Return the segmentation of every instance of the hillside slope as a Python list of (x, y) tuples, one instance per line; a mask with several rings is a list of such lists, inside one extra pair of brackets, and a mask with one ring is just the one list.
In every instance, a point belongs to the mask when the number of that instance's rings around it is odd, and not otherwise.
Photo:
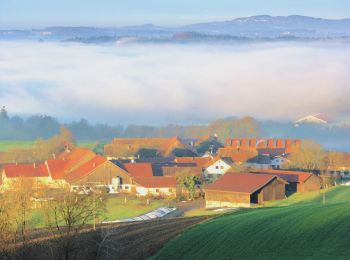
[(273, 207), (256, 209), (225, 215), (193, 228), (171, 241), (156, 255), (153, 259), (349, 259), (350, 253), (350, 242), (348, 238), (350, 233), (350, 187), (339, 187), (327, 193), (327, 204), (322, 206), (322, 196), (315, 194), (311, 199), (309, 194), (303, 194), (307, 199), (307, 203), (300, 201), (293, 196), (284, 202), (290, 202), (290, 206)]

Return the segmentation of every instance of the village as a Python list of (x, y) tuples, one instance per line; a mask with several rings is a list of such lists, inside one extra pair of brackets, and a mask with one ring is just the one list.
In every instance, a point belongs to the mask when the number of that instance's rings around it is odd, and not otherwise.
[[(225, 144), (221, 144), (215, 136), (207, 136), (201, 139), (183, 140), (176, 136), (169, 138), (116, 138), (110, 143), (105, 145), (103, 155), (97, 154), (86, 148), (80, 148), (69, 142), (65, 143), (61, 152), (42, 162), (22, 163), (9, 163), (1, 165), (1, 191), (5, 193), (10, 190), (15, 182), (21, 179), (33, 183), (33, 188), (45, 187), (52, 190), (58, 190), (62, 189), (79, 194), (89, 194), (97, 190), (102, 191), (107, 194), (118, 194), (142, 197), (185, 199), (204, 198), (206, 208), (235, 207), (249, 207), (257, 205), (263, 205), (265, 201), (281, 200), (296, 192), (306, 192), (318, 190), (334, 185), (341, 180), (346, 182), (349, 177), (350, 169), (348, 165), (331, 165), (324, 171), (311, 171), (307, 169), (290, 169), (292, 154), (302, 153), (302, 140), (292, 139), (259, 139), (253, 138), (227, 139)], [(48, 198), (36, 198), (44, 200)]]

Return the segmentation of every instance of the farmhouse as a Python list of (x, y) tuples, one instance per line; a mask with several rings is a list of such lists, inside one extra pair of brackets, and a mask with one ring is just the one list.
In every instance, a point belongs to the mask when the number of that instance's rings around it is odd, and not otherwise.
[(229, 171), (233, 163), (233, 162), (230, 158), (226, 158), (216, 157), (209, 161), (204, 165), (203, 172), (205, 178), (210, 181), (215, 181), (227, 172)]
[(41, 185), (48, 185), (52, 183), (52, 179), (49, 173), (45, 164), (38, 164), (32, 163), (34, 164), (9, 164), (4, 166), (2, 170), (1, 177), (2, 190), (11, 189), (11, 184), (22, 178), (23, 179), (29, 180), (33, 182), (34, 187), (37, 187)]
[(191, 156), (195, 155), (191, 147), (183, 143), (179, 137), (175, 136), (171, 138), (117, 138), (113, 139), (112, 143), (105, 145), (104, 150), (106, 155), (108, 159), (129, 159), (144, 158), (159, 157), (182, 156)]
[(296, 192), (307, 192), (320, 190), (322, 181), (320, 177), (315, 175), (311, 173), (294, 171), (272, 170), (261, 170), (256, 172), (256, 173), (265, 175), (268, 174), (280, 177), (281, 178), (290, 183), (286, 185), (286, 190), (287, 194), (290, 194)]
[(177, 187), (176, 177), (136, 177), (135, 176), (134, 181), (136, 187), (136, 191), (137, 195), (141, 196), (145, 196), (149, 195), (163, 197), (176, 197), (176, 185)]
[(205, 187), (205, 194), (206, 206), (207, 208), (220, 207), (249, 207), (254, 204), (263, 204), (265, 201), (280, 200), (285, 198), (285, 186), (287, 182), (276, 176), (263, 174), (241, 173), (226, 173), (225, 175), (209, 186)]

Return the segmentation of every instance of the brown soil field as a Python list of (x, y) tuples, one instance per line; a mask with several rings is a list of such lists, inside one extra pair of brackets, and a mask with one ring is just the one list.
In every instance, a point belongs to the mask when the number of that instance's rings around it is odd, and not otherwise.
[[(187, 217), (153, 220), (141, 222), (105, 225), (99, 226), (96, 231), (86, 230), (79, 234), (74, 240), (74, 247), (70, 253), (69, 259), (146, 259), (156, 253), (164, 244), (190, 227), (208, 219), (208, 216), (200, 216), (198, 217)], [(63, 251), (61, 248), (62, 244), (62, 240), (54, 238), (45, 231), (38, 232), (38, 230), (29, 235), (32, 241), (25, 247), (25, 254), (21, 253), (22, 248), (18, 248), (17, 253), (18, 256), (25, 255), (26, 259), (64, 259)]]

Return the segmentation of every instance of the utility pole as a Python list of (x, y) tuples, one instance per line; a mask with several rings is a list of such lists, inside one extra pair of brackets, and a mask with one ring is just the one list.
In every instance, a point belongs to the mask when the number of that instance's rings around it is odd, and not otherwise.
[(96, 228), (96, 203), (95, 199), (96, 200), (95, 196), (95, 192), (93, 190), (93, 229), (95, 232)]

